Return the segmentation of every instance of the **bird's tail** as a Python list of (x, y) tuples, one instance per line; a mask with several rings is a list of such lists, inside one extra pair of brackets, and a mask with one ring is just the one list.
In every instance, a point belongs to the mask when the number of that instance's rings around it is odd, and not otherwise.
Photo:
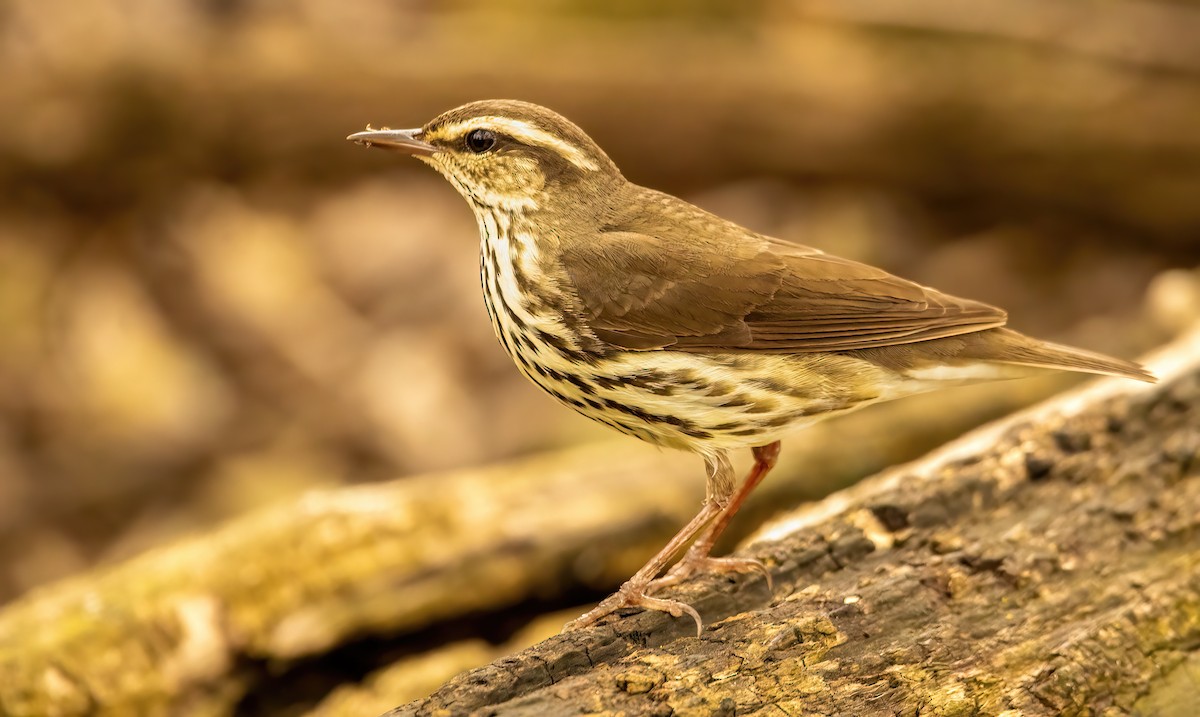
[(968, 335), (975, 341), (970, 342), (962, 357), (1028, 367), (1064, 370), (1123, 377), (1152, 383), (1158, 381), (1154, 375), (1137, 363), (1067, 346), (1034, 339), (1009, 329), (999, 328)]

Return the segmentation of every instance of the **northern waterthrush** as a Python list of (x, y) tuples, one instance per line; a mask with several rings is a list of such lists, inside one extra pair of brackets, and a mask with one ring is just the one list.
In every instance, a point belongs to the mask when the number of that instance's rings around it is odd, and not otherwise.
[[(406, 152), (434, 167), (469, 201), (481, 233), (480, 271), (486, 307), (497, 337), (522, 373), (550, 395), (586, 416), (644, 441), (699, 453), (707, 467), (707, 496), (699, 512), (668, 544), (614, 594), (567, 627), (585, 626), (623, 606), (640, 606), (701, 619), (688, 604), (648, 595), (701, 569), (766, 571), (757, 561), (709, 557), (713, 543), (752, 489), (773, 467), (783, 435), (805, 425), (871, 404), (951, 385), (1023, 376), (1045, 369), (1061, 369), (1154, 380), (1135, 363), (1032, 339), (1005, 327), (1006, 313), (993, 306), (944, 294), (873, 267), (750, 231), (672, 196), (628, 182), (607, 155), (577, 126), (550, 110), (524, 102), (497, 100), (467, 103), (414, 130), (369, 129), (347, 137), (358, 143)], [(753, 450), (755, 465), (739, 485), (727, 453), (744, 446)], [(658, 577), (679, 550), (690, 550), (665, 577)]]

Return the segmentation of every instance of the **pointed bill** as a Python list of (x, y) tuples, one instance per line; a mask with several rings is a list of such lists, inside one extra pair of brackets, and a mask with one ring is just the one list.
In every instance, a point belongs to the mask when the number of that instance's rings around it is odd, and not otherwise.
[(438, 151), (436, 147), (420, 139), (421, 128), (404, 130), (382, 129), (377, 130), (369, 129), (348, 135), (346, 139), (368, 147), (375, 146), (415, 155), (430, 155)]

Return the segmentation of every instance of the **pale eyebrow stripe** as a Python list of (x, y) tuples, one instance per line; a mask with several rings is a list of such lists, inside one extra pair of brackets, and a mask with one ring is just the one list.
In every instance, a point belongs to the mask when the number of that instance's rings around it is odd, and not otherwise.
[(496, 116), (481, 116), (436, 128), (429, 136), (435, 139), (447, 139), (459, 136), (476, 129), (489, 129), (501, 132), (527, 144), (536, 145), (555, 151), (563, 156), (578, 168), (594, 171), (599, 167), (579, 149), (573, 145), (525, 121)]

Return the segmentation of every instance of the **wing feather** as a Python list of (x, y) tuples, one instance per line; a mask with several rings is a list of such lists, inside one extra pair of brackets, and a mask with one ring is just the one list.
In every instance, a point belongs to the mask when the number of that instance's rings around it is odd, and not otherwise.
[(970, 333), (1005, 325), (1007, 315), (997, 307), (948, 295), (863, 264), (823, 253), (818, 250), (759, 235), (659, 193), (652, 193), (657, 209), (654, 223), (626, 218), (589, 237), (578, 237), (562, 249), (561, 262), (584, 307), (584, 320), (600, 340), (621, 348), (640, 350), (668, 348), (686, 351), (760, 351), (793, 352), (840, 351), (897, 345)]

